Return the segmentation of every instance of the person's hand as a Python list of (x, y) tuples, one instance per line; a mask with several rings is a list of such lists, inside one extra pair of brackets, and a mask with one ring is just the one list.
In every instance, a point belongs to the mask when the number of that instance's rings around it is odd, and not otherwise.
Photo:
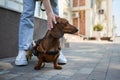
[(58, 16), (52, 13), (49, 13), (47, 16), (47, 20), (48, 30), (51, 30), (53, 27), (53, 23), (56, 24), (57, 22), (56, 21), (56, 17), (58, 17)]
[(49, 31), (50, 30), (53, 28), (53, 23), (56, 24), (56, 19), (57, 15), (54, 14), (50, 4), (50, 0), (43, 0), (43, 4), (46, 10), (47, 18), (48, 23), (47, 21), (47, 23)]

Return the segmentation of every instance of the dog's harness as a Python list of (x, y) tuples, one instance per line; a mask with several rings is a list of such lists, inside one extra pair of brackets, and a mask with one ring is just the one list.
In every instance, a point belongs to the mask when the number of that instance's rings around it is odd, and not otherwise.
[(55, 55), (59, 53), (60, 49), (59, 47), (59, 49), (54, 51), (50, 51), (42, 52), (37, 50), (37, 48), (39, 45), (40, 44), (44, 50), (44, 48), (43, 43), (40, 42), (44, 39), (38, 39), (40, 40), (36, 41), (36, 45), (37, 46), (33, 47), (33, 54), (36, 56), (40, 55), (38, 54), (44, 53), (50, 55)]
[[(44, 60), (44, 62), (41, 68), (43, 68), (45, 65), (46, 60), (44, 56), (43, 57), (44, 54), (42, 54), (43, 52), (37, 50), (37, 48), (39, 45), (40, 43), (42, 47), (44, 50), (44, 47), (42, 43), (40, 42), (44, 39), (40, 39), (37, 41), (35, 41), (36, 45), (37, 46), (33, 47), (32, 52), (35, 56), (41, 55)], [(60, 47), (58, 50), (52, 51), (46, 51), (45, 54), (52, 55), (55, 55), (59, 53), (60, 49)]]

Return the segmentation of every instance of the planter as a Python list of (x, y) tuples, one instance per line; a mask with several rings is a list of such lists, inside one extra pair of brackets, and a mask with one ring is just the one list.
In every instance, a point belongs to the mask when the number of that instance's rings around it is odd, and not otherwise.
[(101, 39), (100, 40), (101, 36), (100, 37), (101, 33), (102, 29), (103, 31), (103, 26), (100, 24), (98, 24), (94, 26), (93, 29), (95, 31), (96, 35), (96, 40), (100, 41)]

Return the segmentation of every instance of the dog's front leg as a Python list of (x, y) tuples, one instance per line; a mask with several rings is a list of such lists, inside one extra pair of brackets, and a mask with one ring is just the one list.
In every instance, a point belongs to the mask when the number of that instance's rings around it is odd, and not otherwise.
[(38, 62), (35, 66), (34, 69), (36, 70), (40, 70), (41, 68), (41, 67), (43, 60), (40, 54), (39, 56), (38, 54), (37, 59), (38, 57)]
[(54, 69), (62, 69), (62, 68), (58, 63), (58, 59), (59, 55), (58, 54), (54, 61)]

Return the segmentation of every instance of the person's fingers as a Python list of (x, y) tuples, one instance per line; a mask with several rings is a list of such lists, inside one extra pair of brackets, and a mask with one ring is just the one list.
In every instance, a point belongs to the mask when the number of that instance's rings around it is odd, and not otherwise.
[(48, 23), (48, 28), (50, 31), (52, 27), (53, 29), (53, 24), (51, 18), (49, 21), (48, 19), (47, 25)]
[(54, 24), (58, 23), (56, 22), (56, 18), (54, 16), (53, 20)]
[(48, 20), (47, 25), (48, 23), (48, 28), (50, 31), (53, 27), (53, 23), (56, 24), (57, 23), (56, 18), (57, 17), (59, 16), (53, 14), (49, 14), (48, 16)]
[(51, 19), (50, 24), (50, 28), (53, 28), (53, 21)]
[(55, 18), (58, 18), (59, 16), (55, 14)]

